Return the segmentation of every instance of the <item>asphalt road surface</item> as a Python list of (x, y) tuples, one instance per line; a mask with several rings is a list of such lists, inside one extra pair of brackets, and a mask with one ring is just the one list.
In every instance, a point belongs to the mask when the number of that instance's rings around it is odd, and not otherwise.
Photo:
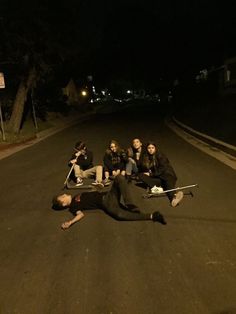
[[(236, 312), (236, 172), (223, 164), (188, 144), (166, 127), (159, 114), (148, 110), (134, 114), (133, 110), (111, 115), (99, 116), (58, 133), (37, 144), (0, 161), (1, 176), (0, 217), (0, 314), (10, 314), (150, 314), (200, 314), (231, 314)], [(95, 163), (100, 163), (110, 139), (117, 139), (126, 148), (133, 137), (141, 137), (145, 142), (149, 139), (159, 142), (159, 147), (169, 158), (178, 176), (178, 186), (195, 183), (199, 183), (199, 188), (193, 190), (194, 197), (186, 195), (183, 202), (176, 208), (170, 207), (167, 197), (143, 199), (144, 190), (133, 182), (131, 186), (135, 201), (145, 212), (160, 210), (168, 222), (166, 226), (151, 222), (118, 222), (99, 210), (86, 213), (84, 219), (65, 232), (60, 229), (61, 222), (71, 218), (67, 211), (56, 212), (51, 209), (51, 198), (61, 190), (68, 171), (67, 162), (76, 141), (85, 140), (89, 149), (93, 150), (95, 157)]]

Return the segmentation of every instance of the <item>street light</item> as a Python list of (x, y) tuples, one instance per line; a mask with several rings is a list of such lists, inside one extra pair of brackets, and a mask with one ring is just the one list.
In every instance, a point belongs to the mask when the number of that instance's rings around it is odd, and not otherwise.
[(86, 90), (82, 90), (81, 93), (81, 94), (83, 97), (87, 96), (87, 91)]

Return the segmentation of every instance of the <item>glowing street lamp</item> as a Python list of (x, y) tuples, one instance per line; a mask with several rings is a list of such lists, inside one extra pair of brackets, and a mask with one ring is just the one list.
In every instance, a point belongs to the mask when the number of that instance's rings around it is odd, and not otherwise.
[(87, 91), (86, 90), (82, 90), (81, 93), (82, 96), (85, 97), (87, 96)]

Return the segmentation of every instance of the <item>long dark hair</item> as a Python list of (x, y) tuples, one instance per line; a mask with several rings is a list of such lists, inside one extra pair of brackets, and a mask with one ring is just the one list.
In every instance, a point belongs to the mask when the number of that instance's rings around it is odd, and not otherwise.
[(78, 141), (75, 145), (75, 150), (79, 151), (87, 149), (86, 148), (86, 144), (82, 141)]
[(145, 148), (145, 152), (143, 158), (143, 162), (142, 162), (144, 167), (148, 169), (150, 169), (156, 165), (156, 157), (155, 155), (156, 151), (152, 156), (148, 151), (148, 147), (149, 145), (153, 145), (156, 149), (157, 147), (157, 146), (155, 142), (151, 141), (150, 141), (146, 144)]
[(117, 152), (118, 154), (123, 152), (123, 149), (121, 148), (119, 143), (117, 143), (119, 142), (115, 140), (111, 140), (109, 143), (107, 150), (106, 148), (106, 153), (110, 155), (112, 155), (113, 152), (112, 152), (110, 148), (111, 144), (114, 144), (117, 148)]
[(58, 210), (63, 210), (69, 207), (67, 206), (63, 206), (61, 202), (60, 202), (58, 198), (60, 195), (57, 195), (53, 197), (52, 202), (52, 209), (55, 210), (60, 211)]
[(156, 148), (157, 148), (157, 144), (155, 142), (151, 141), (149, 141), (146, 145), (145, 147), (147, 152), (148, 152), (148, 146), (151, 145), (152, 145)]

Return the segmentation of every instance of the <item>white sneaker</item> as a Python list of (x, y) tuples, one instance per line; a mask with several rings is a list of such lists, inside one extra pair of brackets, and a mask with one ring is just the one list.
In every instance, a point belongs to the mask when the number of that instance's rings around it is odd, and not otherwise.
[(151, 189), (151, 193), (154, 194), (161, 194), (163, 192), (163, 188), (161, 186), (157, 187), (156, 185), (152, 188)]
[(81, 177), (77, 177), (76, 181), (76, 183), (77, 181), (76, 186), (79, 186), (83, 185), (83, 181)]
[(110, 185), (111, 184), (111, 180), (109, 178), (105, 178), (103, 181), (103, 185), (106, 186)]
[(95, 181), (91, 183), (93, 184), (92, 185), (96, 186), (100, 188), (103, 188), (104, 186), (105, 185), (101, 182)]
[(182, 191), (178, 191), (175, 195), (171, 202), (171, 205), (172, 207), (176, 207), (181, 201), (182, 200), (184, 195)]

